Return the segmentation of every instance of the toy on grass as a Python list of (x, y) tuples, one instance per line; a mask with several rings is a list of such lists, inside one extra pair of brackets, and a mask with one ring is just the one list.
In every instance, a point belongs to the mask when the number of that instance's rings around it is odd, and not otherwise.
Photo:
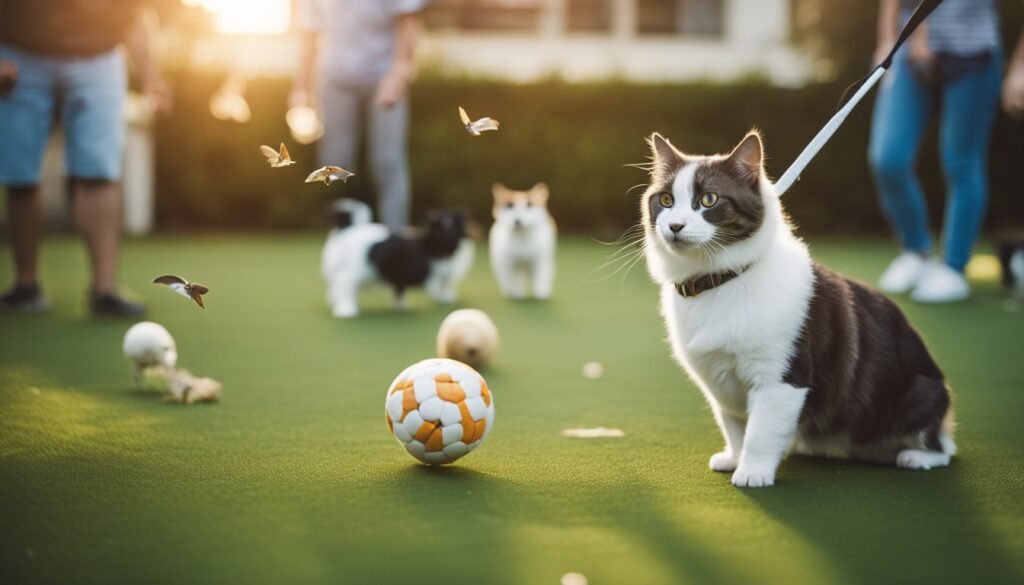
[(168, 393), (164, 400), (170, 402), (175, 402), (189, 404), (200, 402), (211, 402), (219, 400), (222, 388), (222, 384), (214, 379), (206, 377), (195, 377), (186, 370), (181, 369), (173, 372), (169, 380)]
[(451, 463), (477, 448), (490, 432), (494, 422), (494, 404), (491, 392), (482, 376), (471, 367), (451, 359), (429, 359), (414, 364), (398, 375), (389, 388), (385, 404), (385, 416), (388, 427), (410, 455), (427, 464), (440, 465)]
[(476, 309), (460, 309), (449, 314), (441, 324), (437, 337), (437, 353), (439, 357), (457, 360), (478, 368), (491, 362), (498, 348), (499, 338), (496, 326), (486, 313)]
[(165, 400), (173, 402), (193, 403), (214, 401), (219, 399), (222, 388), (220, 383), (210, 378), (193, 376), (189, 371), (177, 365), (178, 356), (175, 341), (165, 327), (153, 322), (140, 322), (129, 328), (124, 337), (123, 346), (124, 353), (134, 364), (132, 378), (134, 387), (140, 390), (166, 392)]
[(142, 389), (166, 389), (166, 381), (171, 371), (176, 367), (178, 356), (175, 341), (165, 327), (153, 322), (146, 321), (135, 324), (126, 332), (123, 342), (123, 352), (134, 364), (132, 377), (135, 387)]

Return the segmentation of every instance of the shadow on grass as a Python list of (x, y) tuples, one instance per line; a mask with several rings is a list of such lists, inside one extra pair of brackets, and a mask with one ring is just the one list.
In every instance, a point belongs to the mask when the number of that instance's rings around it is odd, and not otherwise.
[[(434, 467), (423, 465), (410, 465), (380, 483), (374, 490), (393, 491), (395, 504), (402, 506), (412, 525), (441, 526), (475, 526), (482, 529), (474, 537), (488, 544), (491, 553), (500, 560), (487, 572), (502, 575), (496, 582), (520, 582), (525, 575), (516, 573), (519, 565), (533, 566), (525, 570), (526, 575), (544, 565), (536, 559), (514, 557), (525, 548), (529, 550), (534, 543), (515, 543), (529, 527), (547, 527), (555, 531), (574, 530), (609, 534), (630, 544), (631, 550), (642, 552), (658, 569), (652, 574), (669, 574), (672, 582), (725, 583), (742, 581), (735, 567), (725, 562), (723, 555), (684, 530), (683, 524), (666, 515), (657, 492), (641, 480), (630, 481), (624, 477), (611, 486), (589, 486), (582, 484), (573, 489), (563, 485), (538, 486), (521, 484), (514, 480), (457, 466)], [(651, 567), (620, 565), (636, 553), (625, 553), (622, 558), (591, 558), (584, 544), (569, 540), (555, 542), (543, 555), (559, 564), (566, 562), (561, 574), (578, 568), (597, 580), (601, 575), (598, 568), (611, 563), (616, 569), (636, 576), (640, 582), (651, 582)], [(589, 559), (581, 565), (570, 560), (580, 558)], [(437, 554), (444, 554), (445, 548), (438, 545)], [(597, 572), (587, 572), (587, 565), (591, 564)]]
[(972, 488), (970, 477), (979, 475), (971, 462), (955, 459), (950, 467), (926, 471), (914, 471), (851, 461), (796, 457), (784, 463), (779, 485), (769, 489), (742, 490), (743, 495), (767, 514), (807, 539), (854, 583), (1024, 583), (1024, 576), (1016, 574), (1004, 544), (993, 535), (985, 515), (977, 504), (976, 487)]

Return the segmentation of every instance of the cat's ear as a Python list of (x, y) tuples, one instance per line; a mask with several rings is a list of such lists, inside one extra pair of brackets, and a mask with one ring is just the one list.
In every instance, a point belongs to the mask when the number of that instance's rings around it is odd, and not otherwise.
[(676, 168), (683, 159), (683, 155), (665, 138), (656, 132), (650, 136), (648, 140), (651, 150), (651, 161), (652, 159), (651, 172), (652, 176), (665, 175), (671, 173), (674, 168)]
[(763, 146), (760, 134), (757, 130), (751, 130), (729, 156), (727, 161), (730, 168), (738, 178), (752, 185), (756, 184), (761, 174), (763, 159)]
[(502, 201), (506, 199), (508, 194), (508, 188), (498, 182), (492, 183), (492, 193), (495, 201)]
[(545, 206), (549, 198), (549, 188), (546, 183), (540, 182), (531, 188), (530, 192), (530, 196), (534, 203)]

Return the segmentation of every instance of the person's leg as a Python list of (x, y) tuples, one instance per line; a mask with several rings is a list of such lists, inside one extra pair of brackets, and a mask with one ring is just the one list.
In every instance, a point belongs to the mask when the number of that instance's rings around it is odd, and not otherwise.
[(116, 291), (117, 279), (117, 265), (122, 216), (122, 196), (120, 184), (111, 181), (78, 179), (73, 184), (73, 216), (75, 224), (84, 236), (90, 261), (92, 278), (91, 291), (94, 295), (112, 294)]
[[(15, 267), (15, 287), (1, 300), (4, 306), (15, 306), (32, 296), (42, 300), (38, 290), (38, 260), (43, 217), (42, 201), (38, 187), (45, 148), (52, 126), (56, 90), (52, 63), (47, 59), (0, 47), (0, 58), (14, 63), (18, 70), (18, 77), (10, 93), (0, 98), (0, 172), (0, 185), (7, 185), (7, 215)], [(35, 295), (26, 295), (26, 291), (35, 291)], [(42, 302), (32, 306), (42, 307)]]
[(942, 260), (950, 267), (962, 273), (965, 268), (982, 225), (988, 195), (988, 153), (993, 126), (999, 104), (1002, 62), (994, 57), (986, 68), (956, 80), (944, 88), (942, 96), (940, 143), (942, 165), (948, 190), (942, 248)]
[(72, 179), (73, 217), (86, 242), (91, 268), (90, 303), (94, 314), (137, 315), (144, 310), (142, 306), (126, 302), (116, 294), (118, 255), (122, 221), (121, 180), (125, 132), (123, 110), (126, 91), (126, 75), (124, 59), (119, 50), (95, 57), (65, 60), (60, 71), (62, 94), (60, 121), (66, 137), (65, 158), (69, 175)]
[(932, 245), (928, 224), (928, 214), (922, 188), (915, 172), (915, 165), (920, 145), (933, 108), (933, 96), (915, 79), (904, 52), (902, 51), (883, 80), (875, 105), (871, 128), (869, 160), (884, 212), (903, 250), (924, 255), (929, 253)]
[(38, 186), (30, 187), (8, 187), (7, 195), (8, 228), (10, 232), (15, 266), (15, 287), (30, 287), (38, 284), (38, 257), (43, 220), (43, 211), (42, 202)]
[(320, 92), (324, 123), (324, 134), (318, 144), (318, 154), (321, 165), (333, 165), (352, 170), (356, 163), (364, 113), (360, 92), (354, 89), (325, 82)]
[(93, 294), (109, 294), (115, 291), (121, 220), (121, 194), (119, 186), (122, 170), (124, 135), (123, 105), (126, 90), (125, 65), (120, 53), (111, 53), (92, 58), (67, 60), (61, 70), (63, 99), (60, 105), (62, 125), (66, 136), (65, 157), (69, 175), (72, 179), (73, 218), (85, 239), (91, 263), (91, 290)]
[(390, 108), (383, 108), (373, 104), (371, 108), (369, 130), (368, 134), (370, 161), (379, 194), (378, 208), (381, 222), (393, 230), (402, 230), (409, 224), (411, 189), (407, 153), (408, 100), (404, 99)]

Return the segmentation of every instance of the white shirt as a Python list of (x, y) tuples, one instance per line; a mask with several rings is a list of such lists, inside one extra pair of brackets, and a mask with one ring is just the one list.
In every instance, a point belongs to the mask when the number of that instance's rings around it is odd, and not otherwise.
[(319, 70), (324, 82), (356, 86), (375, 86), (392, 66), (394, 58), (398, 16), (422, 11), (430, 0), (297, 0), (297, 24), (301, 30), (323, 33)]

